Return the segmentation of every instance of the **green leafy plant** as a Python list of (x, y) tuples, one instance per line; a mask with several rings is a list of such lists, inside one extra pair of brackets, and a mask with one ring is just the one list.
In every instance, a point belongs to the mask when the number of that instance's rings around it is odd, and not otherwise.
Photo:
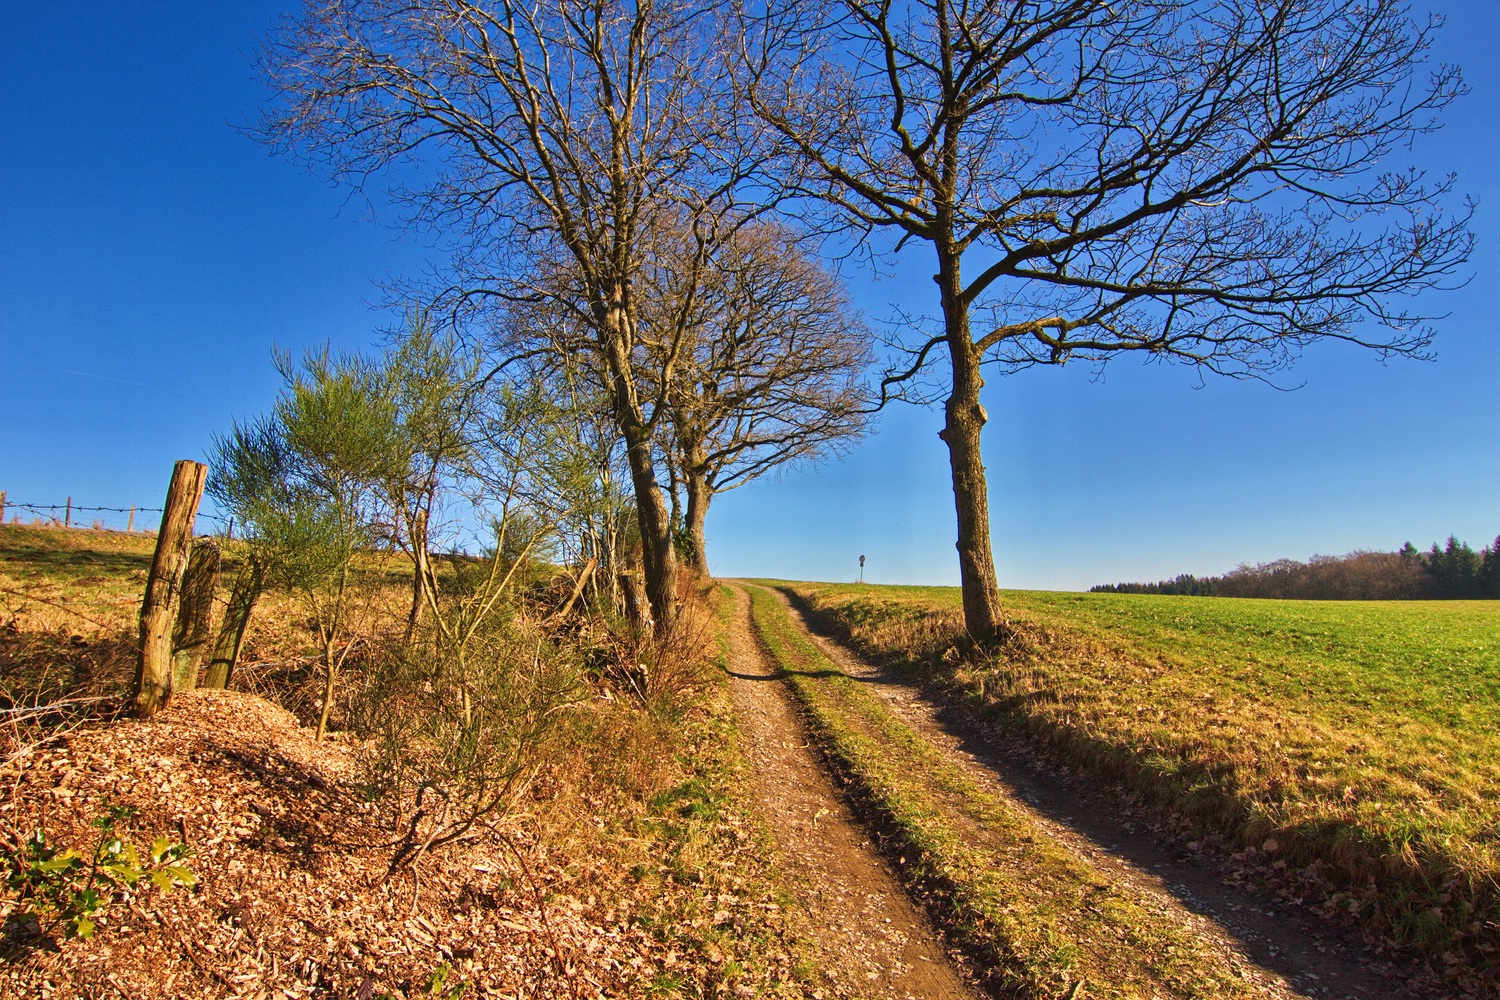
[[(439, 964), (426, 980), (420, 993), (412, 995), (416, 997), (432, 997), (441, 1000), (457, 1000), (464, 993), (467, 984), (461, 981), (451, 985), (447, 983), (453, 972), (451, 964), (445, 961)], [(398, 994), (384, 993), (377, 1000), (403, 1000)]]
[(175, 843), (165, 836), (158, 836), (145, 854), (119, 834), (116, 827), (136, 814), (135, 809), (105, 802), (103, 813), (90, 824), (100, 832), (91, 855), (76, 848), (48, 844), (44, 831), (38, 829), (16, 849), (5, 851), (7, 887), (18, 896), (19, 912), (33, 915), (48, 934), (60, 924), (66, 937), (88, 939), (96, 933), (98, 917), (108, 909), (115, 893), (142, 885), (168, 891), (179, 886), (190, 889), (197, 880), (183, 863), (193, 852), (186, 844)]

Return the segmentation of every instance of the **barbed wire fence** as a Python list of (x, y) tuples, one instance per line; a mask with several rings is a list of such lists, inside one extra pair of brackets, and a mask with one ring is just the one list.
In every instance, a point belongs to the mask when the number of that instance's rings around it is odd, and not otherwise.
[[(86, 529), (139, 534), (154, 534), (158, 529), (163, 508), (159, 506), (104, 506), (75, 503), (72, 497), (66, 498), (63, 504), (19, 501), (8, 498), (6, 491), (0, 489), (0, 524), (24, 525), (73, 529)], [(236, 525), (233, 517), (226, 518), (199, 510), (195, 523), (195, 533), (199, 535), (216, 535), (234, 539)]]

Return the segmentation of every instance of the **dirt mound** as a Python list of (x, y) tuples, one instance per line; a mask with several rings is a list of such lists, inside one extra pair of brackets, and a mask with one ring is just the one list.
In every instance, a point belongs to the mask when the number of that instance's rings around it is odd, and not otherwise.
[(0, 832), (16, 842), (43, 828), (48, 841), (91, 851), (99, 832), (89, 825), (112, 803), (139, 810), (120, 827), (125, 839), (144, 846), (160, 835), (187, 843), (195, 853), (187, 863), (199, 882), (192, 890), (138, 891), (117, 896), (90, 941), (41, 936), (8, 894), (0, 899), (0, 997), (359, 997), (427, 995), (434, 973), (447, 967), (448, 987), (464, 982), (467, 996), (612, 995), (642, 964), (650, 943), (641, 931), (593, 911), (590, 875), (552, 865), (544, 847), (519, 829), (488, 829), (471, 842), (424, 858), (418, 871), (389, 872), (393, 834), (358, 793), (350, 751), (336, 743), (316, 743), (289, 713), (255, 696), (211, 690), (181, 697), (150, 722), (122, 722), (79, 731), (25, 758), (0, 775)]

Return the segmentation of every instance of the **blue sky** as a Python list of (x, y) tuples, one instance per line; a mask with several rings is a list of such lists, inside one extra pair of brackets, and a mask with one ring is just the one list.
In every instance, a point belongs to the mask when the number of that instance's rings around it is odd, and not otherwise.
[[(382, 279), (421, 272), (441, 254), (393, 227), (394, 217), (265, 152), (234, 128), (252, 119), (264, 93), (251, 65), (256, 41), (284, 4), (70, 4), (67, 18), (41, 5), (0, 4), (0, 487), (16, 502), (158, 506), (174, 458), (202, 458), (212, 434), (269, 406), (277, 388), (270, 347), (366, 347), (393, 318), (375, 309)], [(1500, 533), (1500, 337), (1500, 189), (1500, 2), (1433, 3), (1449, 17), (1434, 58), (1462, 64), (1473, 92), (1446, 116), (1447, 127), (1409, 152), (1409, 163), (1460, 174), (1459, 189), (1481, 199), (1472, 283), (1424, 306), (1451, 314), (1439, 324), (1436, 363), (1390, 362), (1342, 346), (1313, 347), (1289, 377), (1295, 392), (1224, 381), (1202, 384), (1186, 369), (1118, 363), (1098, 382), (1085, 369), (1039, 370), (989, 379), (986, 439), (996, 557), (1003, 586), (1081, 590), (1092, 583), (1224, 571), (1240, 562), (1433, 542), (1454, 533), (1478, 548)], [(716, 574), (852, 580), (864, 553), (870, 581), (955, 584), (954, 523), (938, 412), (907, 407), (885, 413), (872, 436), (840, 461), (786, 473), (720, 497), (708, 516), (710, 558)], [(909, 273), (854, 284), (856, 300), (878, 321), (896, 304), (930, 312), (928, 270), (917, 260)]]

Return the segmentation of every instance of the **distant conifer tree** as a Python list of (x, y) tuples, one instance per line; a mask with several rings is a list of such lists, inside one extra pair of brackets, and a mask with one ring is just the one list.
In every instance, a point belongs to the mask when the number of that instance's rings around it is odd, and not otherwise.
[(1453, 599), (1466, 599), (1478, 596), (1478, 578), (1480, 567), (1480, 557), (1467, 543), (1459, 542), (1454, 535), (1450, 535), (1444, 548), (1440, 549), (1435, 542), (1428, 556), (1428, 564), (1439, 584), (1443, 597)]
[(1500, 536), (1497, 536), (1493, 544), (1482, 551), (1477, 577), (1477, 589), (1480, 596), (1492, 599), (1500, 599)]

